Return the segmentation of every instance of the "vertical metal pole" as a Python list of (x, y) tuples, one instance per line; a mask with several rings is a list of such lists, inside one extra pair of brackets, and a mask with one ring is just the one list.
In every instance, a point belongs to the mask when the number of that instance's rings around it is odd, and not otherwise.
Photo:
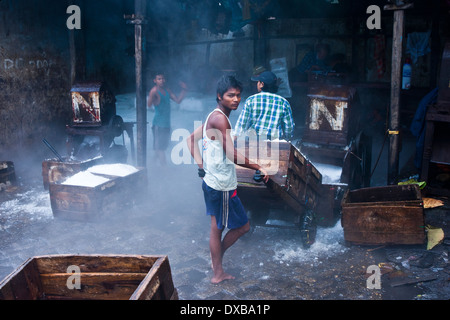
[(394, 17), (393, 36), (392, 45), (392, 62), (391, 81), (390, 110), (389, 133), (389, 138), (390, 144), (389, 151), (388, 174), (388, 184), (392, 185), (397, 183), (399, 167), (399, 155), (400, 139), (399, 135), (400, 101), (401, 79), (401, 73), (402, 69), (401, 65), (402, 59), (403, 37), (404, 27), (404, 10), (394, 10)]
[(137, 18), (135, 21), (135, 54), (136, 76), (136, 108), (137, 130), (137, 165), (141, 167), (146, 167), (147, 161), (147, 115), (143, 76), (143, 51), (142, 47), (143, 31), (143, 25), (146, 1), (140, 0), (135, 0), (135, 14)]

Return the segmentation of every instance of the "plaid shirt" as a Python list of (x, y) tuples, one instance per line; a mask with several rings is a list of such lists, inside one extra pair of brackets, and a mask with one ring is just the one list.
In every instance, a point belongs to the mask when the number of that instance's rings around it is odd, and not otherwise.
[(268, 139), (292, 139), (294, 128), (294, 122), (292, 116), (292, 111), (289, 102), (284, 98), (278, 95), (267, 92), (261, 92), (251, 96), (246, 100), (242, 111), (237, 121), (234, 132), (235, 136), (239, 136), (251, 129), (255, 130), (258, 135), (267, 134)]

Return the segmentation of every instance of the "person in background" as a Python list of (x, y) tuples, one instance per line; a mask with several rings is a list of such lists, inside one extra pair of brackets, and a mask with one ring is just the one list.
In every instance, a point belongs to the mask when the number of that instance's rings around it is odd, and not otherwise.
[(169, 89), (165, 87), (166, 81), (164, 73), (160, 72), (156, 72), (153, 81), (155, 85), (150, 91), (147, 100), (147, 107), (151, 108), (154, 105), (155, 112), (152, 123), (153, 141), (153, 147), (155, 151), (158, 162), (162, 165), (166, 165), (166, 161), (165, 152), (169, 144), (171, 127), (171, 110), (170, 99), (179, 104), (184, 98), (186, 94), (187, 88), (186, 84), (183, 82), (179, 82), (182, 89), (179, 95), (177, 96)]
[(238, 137), (249, 132), (249, 130), (254, 130), (258, 136), (266, 136), (268, 140), (279, 139), (284, 139), (290, 141), (293, 137), (295, 123), (292, 116), (292, 111), (289, 102), (284, 98), (276, 94), (278, 90), (278, 80), (275, 74), (270, 71), (265, 71), (257, 76), (251, 77), (251, 80), (257, 82), (258, 93), (251, 96), (246, 99), (243, 109), (235, 125), (235, 136)]
[[(238, 152), (234, 146), (233, 139), (231, 135), (231, 124), (229, 120), (230, 113), (238, 108), (241, 98), (242, 84), (232, 76), (224, 76), (218, 81), (216, 98), (217, 106), (208, 116), (204, 124), (195, 130), (186, 141), (191, 154), (199, 168), (199, 175), (203, 180), (202, 186), (206, 207), (207, 215), (211, 216), (210, 239), (209, 243), (214, 275), (210, 281), (216, 284), (235, 277), (224, 271), (222, 263), (225, 251), (250, 229), (249, 221), (243, 206), (237, 194), (237, 187), (236, 164), (254, 170), (260, 170), (264, 181), (267, 182), (269, 178), (267, 171), (255, 163), (251, 163), (247, 158)], [(222, 235), (225, 228), (229, 229), (222, 241)], [(203, 141), (201, 153), (198, 143), (201, 139)]]
[(310, 52), (306, 54), (300, 63), (297, 67), (298, 72), (301, 74), (307, 73), (313, 71), (326, 71), (330, 68), (327, 65), (327, 59), (330, 53), (330, 49), (329, 45), (320, 43), (316, 45), (315, 51)]

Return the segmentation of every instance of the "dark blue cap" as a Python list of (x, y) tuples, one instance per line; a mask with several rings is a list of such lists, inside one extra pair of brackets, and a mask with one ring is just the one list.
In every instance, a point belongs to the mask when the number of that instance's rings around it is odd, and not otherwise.
[(269, 71), (265, 71), (260, 74), (256, 76), (251, 77), (251, 80), (254, 81), (260, 81), (268, 85), (270, 85), (276, 83), (277, 79), (276, 75), (273, 72)]

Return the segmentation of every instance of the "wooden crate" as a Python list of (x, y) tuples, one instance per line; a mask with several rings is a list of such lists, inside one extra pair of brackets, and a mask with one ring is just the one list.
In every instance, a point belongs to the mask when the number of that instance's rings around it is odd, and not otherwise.
[(49, 185), (49, 191), (52, 211), (55, 217), (64, 219), (82, 221), (97, 220), (112, 210), (114, 210), (119, 203), (117, 197), (119, 193), (116, 179), (109, 179), (108, 181), (93, 187), (74, 185), (68, 185), (57, 183), (53, 183)]
[(354, 109), (358, 112), (355, 99), (356, 91), (353, 87), (342, 85), (335, 85), (324, 83), (313, 83), (309, 89), (308, 96), (311, 102), (307, 106), (307, 112), (306, 127), (302, 139), (303, 141), (325, 145), (329, 145), (344, 146), (348, 145), (351, 139), (357, 132), (358, 123)]
[(392, 186), (365, 188), (346, 192), (342, 202), (342, 218), (341, 222), (344, 230), (344, 237), (346, 241), (356, 244), (376, 245), (399, 244), (424, 244), (426, 236), (425, 233), (423, 205), (421, 194), (418, 185), (403, 185), (401, 186)]
[[(118, 189), (114, 191), (120, 199), (120, 200), (123, 205), (127, 205), (132, 204), (136, 200), (143, 196), (147, 196), (148, 184), (147, 169), (143, 167), (136, 167), (136, 172), (129, 173), (120, 175), (115, 173), (114, 170), (109, 171), (95, 171), (96, 166), (87, 169), (91, 172), (97, 175), (105, 177), (111, 179), (115, 181)], [(113, 166), (122, 164), (104, 164), (106, 165), (101, 165), (101, 167)]]
[[(0, 283), (0, 300), (170, 300), (178, 300), (178, 295), (173, 283), (168, 256), (138, 255), (49, 255), (32, 257), (25, 262)], [(74, 273), (69, 267), (78, 267), (79, 274)], [(74, 286), (78, 283), (73, 277), (78, 276), (79, 286)]]
[(16, 183), (16, 179), (15, 172), (14, 163), (11, 161), (0, 161), (0, 183), (7, 185), (12, 185)]
[(57, 159), (48, 159), (42, 162), (42, 171), (43, 183), (45, 190), (49, 190), (49, 184), (59, 182), (77, 173), (85, 170), (92, 166), (103, 163), (103, 157), (100, 156), (95, 158), (82, 161), (70, 160), (66, 158), (63, 158), (64, 162), (62, 162)]
[(319, 200), (321, 184), (321, 175), (310, 161), (307, 160), (291, 143), (283, 141), (264, 141), (259, 143), (250, 140), (244, 147), (237, 146), (238, 150), (252, 161), (257, 163), (266, 169), (272, 177), (266, 185), (262, 182), (255, 182), (253, 178), (255, 171), (247, 168), (236, 166), (236, 170), (238, 182), (238, 192), (251, 196), (253, 192), (253, 200), (258, 199), (257, 201), (281, 202), (291, 207), (296, 211), (302, 211), (306, 208), (314, 208)]
[(132, 205), (135, 200), (146, 194), (147, 186), (147, 172), (145, 168), (137, 168), (137, 172), (132, 173), (125, 176), (108, 176), (104, 178), (108, 181), (95, 186), (70, 185), (61, 183), (50, 183), (49, 190), (52, 210), (55, 217), (71, 220), (84, 221), (95, 221), (108, 214), (117, 213), (118, 209)]

